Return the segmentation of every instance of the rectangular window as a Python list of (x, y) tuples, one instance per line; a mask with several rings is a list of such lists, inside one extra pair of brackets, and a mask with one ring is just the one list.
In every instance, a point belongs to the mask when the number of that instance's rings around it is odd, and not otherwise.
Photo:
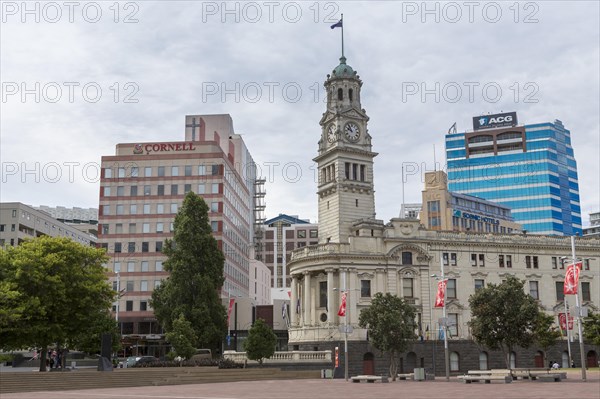
[(141, 261), (141, 271), (144, 272), (148, 272), (149, 270), (149, 262), (147, 261)]
[(447, 285), (446, 288), (446, 297), (449, 299), (455, 299), (457, 298), (456, 279), (448, 279)]
[(538, 281), (529, 281), (529, 293), (531, 297), (537, 300), (539, 299)]
[(114, 272), (116, 273), (121, 271), (121, 263), (119, 262), (115, 262), (114, 265)]
[(144, 195), (146, 196), (151, 195), (151, 186), (149, 185), (145, 185), (144, 188)]
[(130, 214), (133, 215), (137, 214), (137, 205), (135, 204), (131, 204), (130, 207)]
[(318, 238), (318, 230), (310, 230), (309, 234), (310, 238)]
[(152, 175), (152, 167), (145, 167), (144, 170), (144, 176), (147, 177), (151, 177)]
[(133, 291), (134, 291), (134, 281), (126, 281), (126, 291), (130, 292)]
[(198, 168), (198, 175), (202, 176), (206, 175), (206, 166), (204, 165), (199, 165)]
[[(103, 225), (102, 226), (102, 234), (105, 235), (109, 234), (109, 225), (105, 224)], [(0, 227), (0, 231), (4, 231), (4, 225), (1, 225)]]
[(476, 291), (481, 288), (484, 288), (485, 286), (485, 280), (483, 279), (475, 279), (474, 281), (474, 285), (475, 291)]
[(531, 256), (525, 256), (526, 269), (527, 268), (531, 268)]
[(450, 265), (453, 266), (457, 266), (457, 254), (455, 253), (450, 253)]
[(145, 280), (141, 280), (140, 283), (140, 291), (148, 291), (148, 282)]
[(118, 170), (118, 177), (120, 178), (124, 178), (125, 176), (125, 168), (121, 167), (119, 167)]
[(126, 311), (133, 311), (133, 301), (129, 300), (127, 301), (126, 302)]
[(117, 204), (116, 207), (116, 214), (119, 215), (123, 215), (124, 213), (124, 205), (120, 204)]
[(413, 298), (414, 296), (413, 288), (414, 284), (413, 278), (403, 278), (403, 297), (408, 298)]
[(160, 177), (164, 177), (165, 175), (165, 167), (163, 166), (159, 166), (157, 169), (157, 175)]
[(162, 252), (163, 244), (163, 242), (162, 241), (158, 241), (156, 242), (155, 251), (158, 252)]
[(115, 226), (115, 233), (118, 234), (122, 234), (123, 232), (123, 227), (122, 223), (117, 223)]
[(555, 282), (556, 296), (556, 300), (559, 301), (563, 301), (564, 299), (564, 282), (562, 281), (557, 281)]
[(104, 168), (104, 177), (107, 178), (112, 178), (112, 169), (110, 168)]
[(211, 193), (214, 194), (218, 194), (219, 192), (219, 183), (212, 183), (211, 186)]
[(139, 177), (139, 169), (138, 167), (132, 166), (131, 169), (131, 177)]
[(538, 260), (538, 256), (534, 256), (532, 257), (533, 259), (533, 267), (534, 269), (538, 269), (539, 267)]
[(172, 186), (171, 184), (171, 195), (178, 195), (178, 186), (177, 184), (173, 184)]
[(161, 233), (163, 232), (164, 224), (163, 222), (157, 222), (156, 227), (156, 231), (157, 233)]
[(107, 186), (105, 187), (103, 187), (104, 196), (107, 197), (111, 195), (111, 187)]
[(154, 280), (154, 288), (158, 288), (160, 285), (161, 284), (161, 280)]
[(119, 242), (115, 242), (114, 245), (114, 252), (117, 253), (121, 253), (122, 251), (122, 244)]
[(558, 261), (557, 257), (552, 257), (551, 259), (552, 269), (557, 269), (558, 267)]
[(134, 253), (135, 251), (135, 242), (128, 242), (128, 253)]
[(142, 227), (143, 225), (142, 233), (150, 233), (150, 224), (148, 223), (143, 223)]
[(480, 267), (485, 267), (485, 255), (483, 254), (479, 254), (479, 261)]
[(218, 212), (219, 210), (219, 203), (217, 202), (212, 202), (211, 205), (211, 212)]
[(162, 271), (163, 271), (163, 261), (157, 260), (155, 264), (155, 271), (159, 272)]
[(127, 272), (135, 272), (135, 262), (130, 261), (128, 262), (127, 263)]
[(117, 189), (117, 196), (124, 196), (125, 194), (125, 187), (123, 186), (118, 186)]
[(440, 208), (440, 201), (428, 201), (427, 204), (428, 212), (439, 212)]
[(211, 221), (211, 228), (213, 232), (218, 232), (218, 222), (216, 221)]
[(173, 213), (177, 213), (178, 206), (177, 203), (173, 203), (171, 204), (170, 205), (170, 212)]
[(402, 265), (410, 265), (414, 264), (412, 262), (412, 252), (404, 251), (406, 252), (402, 252), (401, 257), (402, 255)]
[(590, 270), (590, 259), (584, 259), (584, 270)]
[(474, 267), (478, 266), (477, 265), (477, 254), (471, 254), (471, 265)]
[(327, 289), (327, 281), (320, 281), (319, 284), (319, 307), (322, 308), (326, 308), (327, 306), (327, 300), (328, 296)]
[(179, 167), (177, 166), (172, 166), (171, 169), (171, 176), (179, 176)]
[(142, 242), (142, 252), (149, 252), (149, 242)]
[(140, 311), (147, 311), (147, 301), (142, 301), (144, 300), (140, 301)]
[(157, 195), (160, 196), (164, 196), (164, 184), (163, 186), (162, 184), (157, 186)]
[(184, 194), (186, 194), (190, 192), (191, 190), (191, 184), (184, 184)]
[[(458, 337), (458, 314), (456, 313), (449, 313), (448, 316), (448, 325), (449, 323), (448, 329), (448, 333), (449, 337)], [(455, 369), (458, 370), (458, 368)]]
[(202, 183), (198, 185), (198, 194), (205, 194), (205, 185), (206, 184)]
[(219, 175), (220, 165), (212, 165), (211, 168), (211, 174), (214, 175)]
[(298, 230), (297, 233), (297, 238), (306, 238), (306, 230)]
[(500, 266), (501, 268), (505, 267), (504, 256), (505, 255), (498, 255), (499, 268)]
[(137, 232), (136, 223), (129, 223), (129, 229), (128, 227), (129, 234), (135, 234)]
[(150, 204), (144, 204), (143, 207), (143, 213), (146, 214), (150, 214)]
[(449, 253), (444, 253), (442, 254), (443, 256), (443, 264), (444, 266), (448, 266), (449, 264)]
[(361, 280), (361, 297), (371, 297), (371, 281), (369, 280)]
[(131, 186), (130, 189), (130, 196), (137, 196), (138, 194), (138, 187), (136, 186)]
[(164, 212), (164, 204), (160, 203), (161, 204), (157, 204), (157, 208), (156, 213), (159, 214), (163, 214)]
[(582, 300), (585, 301), (591, 301), (591, 297), (590, 284), (589, 282), (581, 282), (581, 286)]
[(192, 176), (192, 166), (190, 165), (185, 165), (185, 169), (184, 172), (185, 176)]
[(512, 268), (512, 255), (506, 255), (506, 267), (508, 268)]

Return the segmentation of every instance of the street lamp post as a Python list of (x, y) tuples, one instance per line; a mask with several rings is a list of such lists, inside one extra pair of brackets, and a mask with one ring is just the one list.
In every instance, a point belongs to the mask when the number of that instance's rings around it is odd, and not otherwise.
[[(583, 338), (582, 327), (582, 309), (580, 305), (579, 296), (580, 289), (579, 288), (580, 284), (577, 281), (577, 293), (575, 294), (578, 328), (580, 352), (581, 371), (582, 380), (586, 382), (586, 371), (585, 358)], [(571, 241), (572, 259), (573, 267), (577, 267), (575, 265), (577, 261), (575, 250), (575, 237), (571, 235)]]
[[(449, 362), (448, 335), (448, 331), (447, 327), (448, 325), (448, 321), (446, 315), (446, 307), (447, 289), (445, 286), (444, 293), (442, 312), (442, 330), (444, 334), (444, 345), (445, 367), (445, 377), (447, 381), (449, 381), (450, 367)], [(444, 267), (444, 263), (443, 254), (444, 253), (440, 252), (441, 277), (439, 277), (439, 281), (445, 281)], [(434, 273), (431, 277), (438, 278)]]
[(344, 377), (347, 382), (349, 378), (348, 369), (348, 329), (349, 307), (350, 309), (349, 303), (347, 283), (347, 271), (344, 271), (343, 289), (333, 288), (334, 291), (338, 291), (342, 294), (346, 293), (346, 306), (344, 318)]

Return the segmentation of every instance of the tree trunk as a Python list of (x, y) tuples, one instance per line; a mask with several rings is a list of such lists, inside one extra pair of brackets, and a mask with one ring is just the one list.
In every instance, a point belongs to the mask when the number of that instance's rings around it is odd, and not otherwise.
[(40, 361), (39, 372), (46, 372), (47, 370), (46, 366), (47, 352), (47, 347), (45, 346), (41, 348), (40, 353)]
[(391, 356), (390, 357), (390, 364), (389, 371), (392, 382), (396, 381), (397, 373), (398, 366), (397, 359), (395, 352), (392, 352)]

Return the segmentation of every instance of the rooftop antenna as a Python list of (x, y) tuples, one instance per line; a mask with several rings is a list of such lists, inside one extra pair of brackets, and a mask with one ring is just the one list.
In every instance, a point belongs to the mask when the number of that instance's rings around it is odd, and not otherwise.
[(402, 182), (402, 197), (401, 214), (401, 218), (405, 218), (405, 196), (404, 198), (405, 193), (404, 186), (404, 166), (402, 163), (402, 174), (401, 178)]
[(434, 167), (434, 172), (437, 171), (436, 161), (436, 157), (435, 144), (433, 144), (433, 151)]

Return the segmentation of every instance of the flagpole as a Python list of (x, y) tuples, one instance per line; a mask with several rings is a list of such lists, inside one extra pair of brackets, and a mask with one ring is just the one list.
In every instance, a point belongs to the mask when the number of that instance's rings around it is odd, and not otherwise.
[(568, 361), (569, 363), (567, 367), (571, 367), (572, 363), (572, 358), (570, 341), (569, 324), (569, 316), (567, 300), (567, 296), (565, 294), (564, 296), (565, 316), (566, 321), (565, 326), (566, 324), (566, 330), (568, 349)]
[(341, 15), (341, 20), (342, 24), (341, 26), (342, 30), (341, 35), (342, 33), (342, 57), (344, 57), (344, 33), (343, 16), (343, 12)]
[[(444, 323), (443, 327), (444, 335), (444, 344), (445, 366), (445, 372), (446, 380), (449, 381), (449, 365), (448, 342), (448, 331), (447, 327), (448, 321), (446, 318), (446, 307), (447, 289), (447, 285), (444, 290), (443, 315), (443, 319)], [(445, 277), (444, 272), (444, 267), (443, 254), (444, 253), (440, 252), (441, 276), (441, 281), (443, 282)]]
[(346, 306), (344, 318), (344, 353), (345, 373), (344, 371), (345, 376), (345, 380), (348, 381), (348, 322), (349, 312), (347, 288), (347, 277), (348, 273), (347, 269), (344, 273), (344, 291), (342, 291), (346, 293)]
[[(579, 338), (580, 354), (581, 370), (582, 380), (586, 382), (586, 371), (585, 358), (583, 338), (582, 331), (582, 311), (579, 300), (579, 281), (577, 281), (577, 290), (575, 294), (578, 329)], [(575, 252), (575, 236), (571, 236), (572, 262), (572, 267), (576, 268), (577, 259)], [(568, 327), (568, 320), (567, 322), (567, 329)]]

